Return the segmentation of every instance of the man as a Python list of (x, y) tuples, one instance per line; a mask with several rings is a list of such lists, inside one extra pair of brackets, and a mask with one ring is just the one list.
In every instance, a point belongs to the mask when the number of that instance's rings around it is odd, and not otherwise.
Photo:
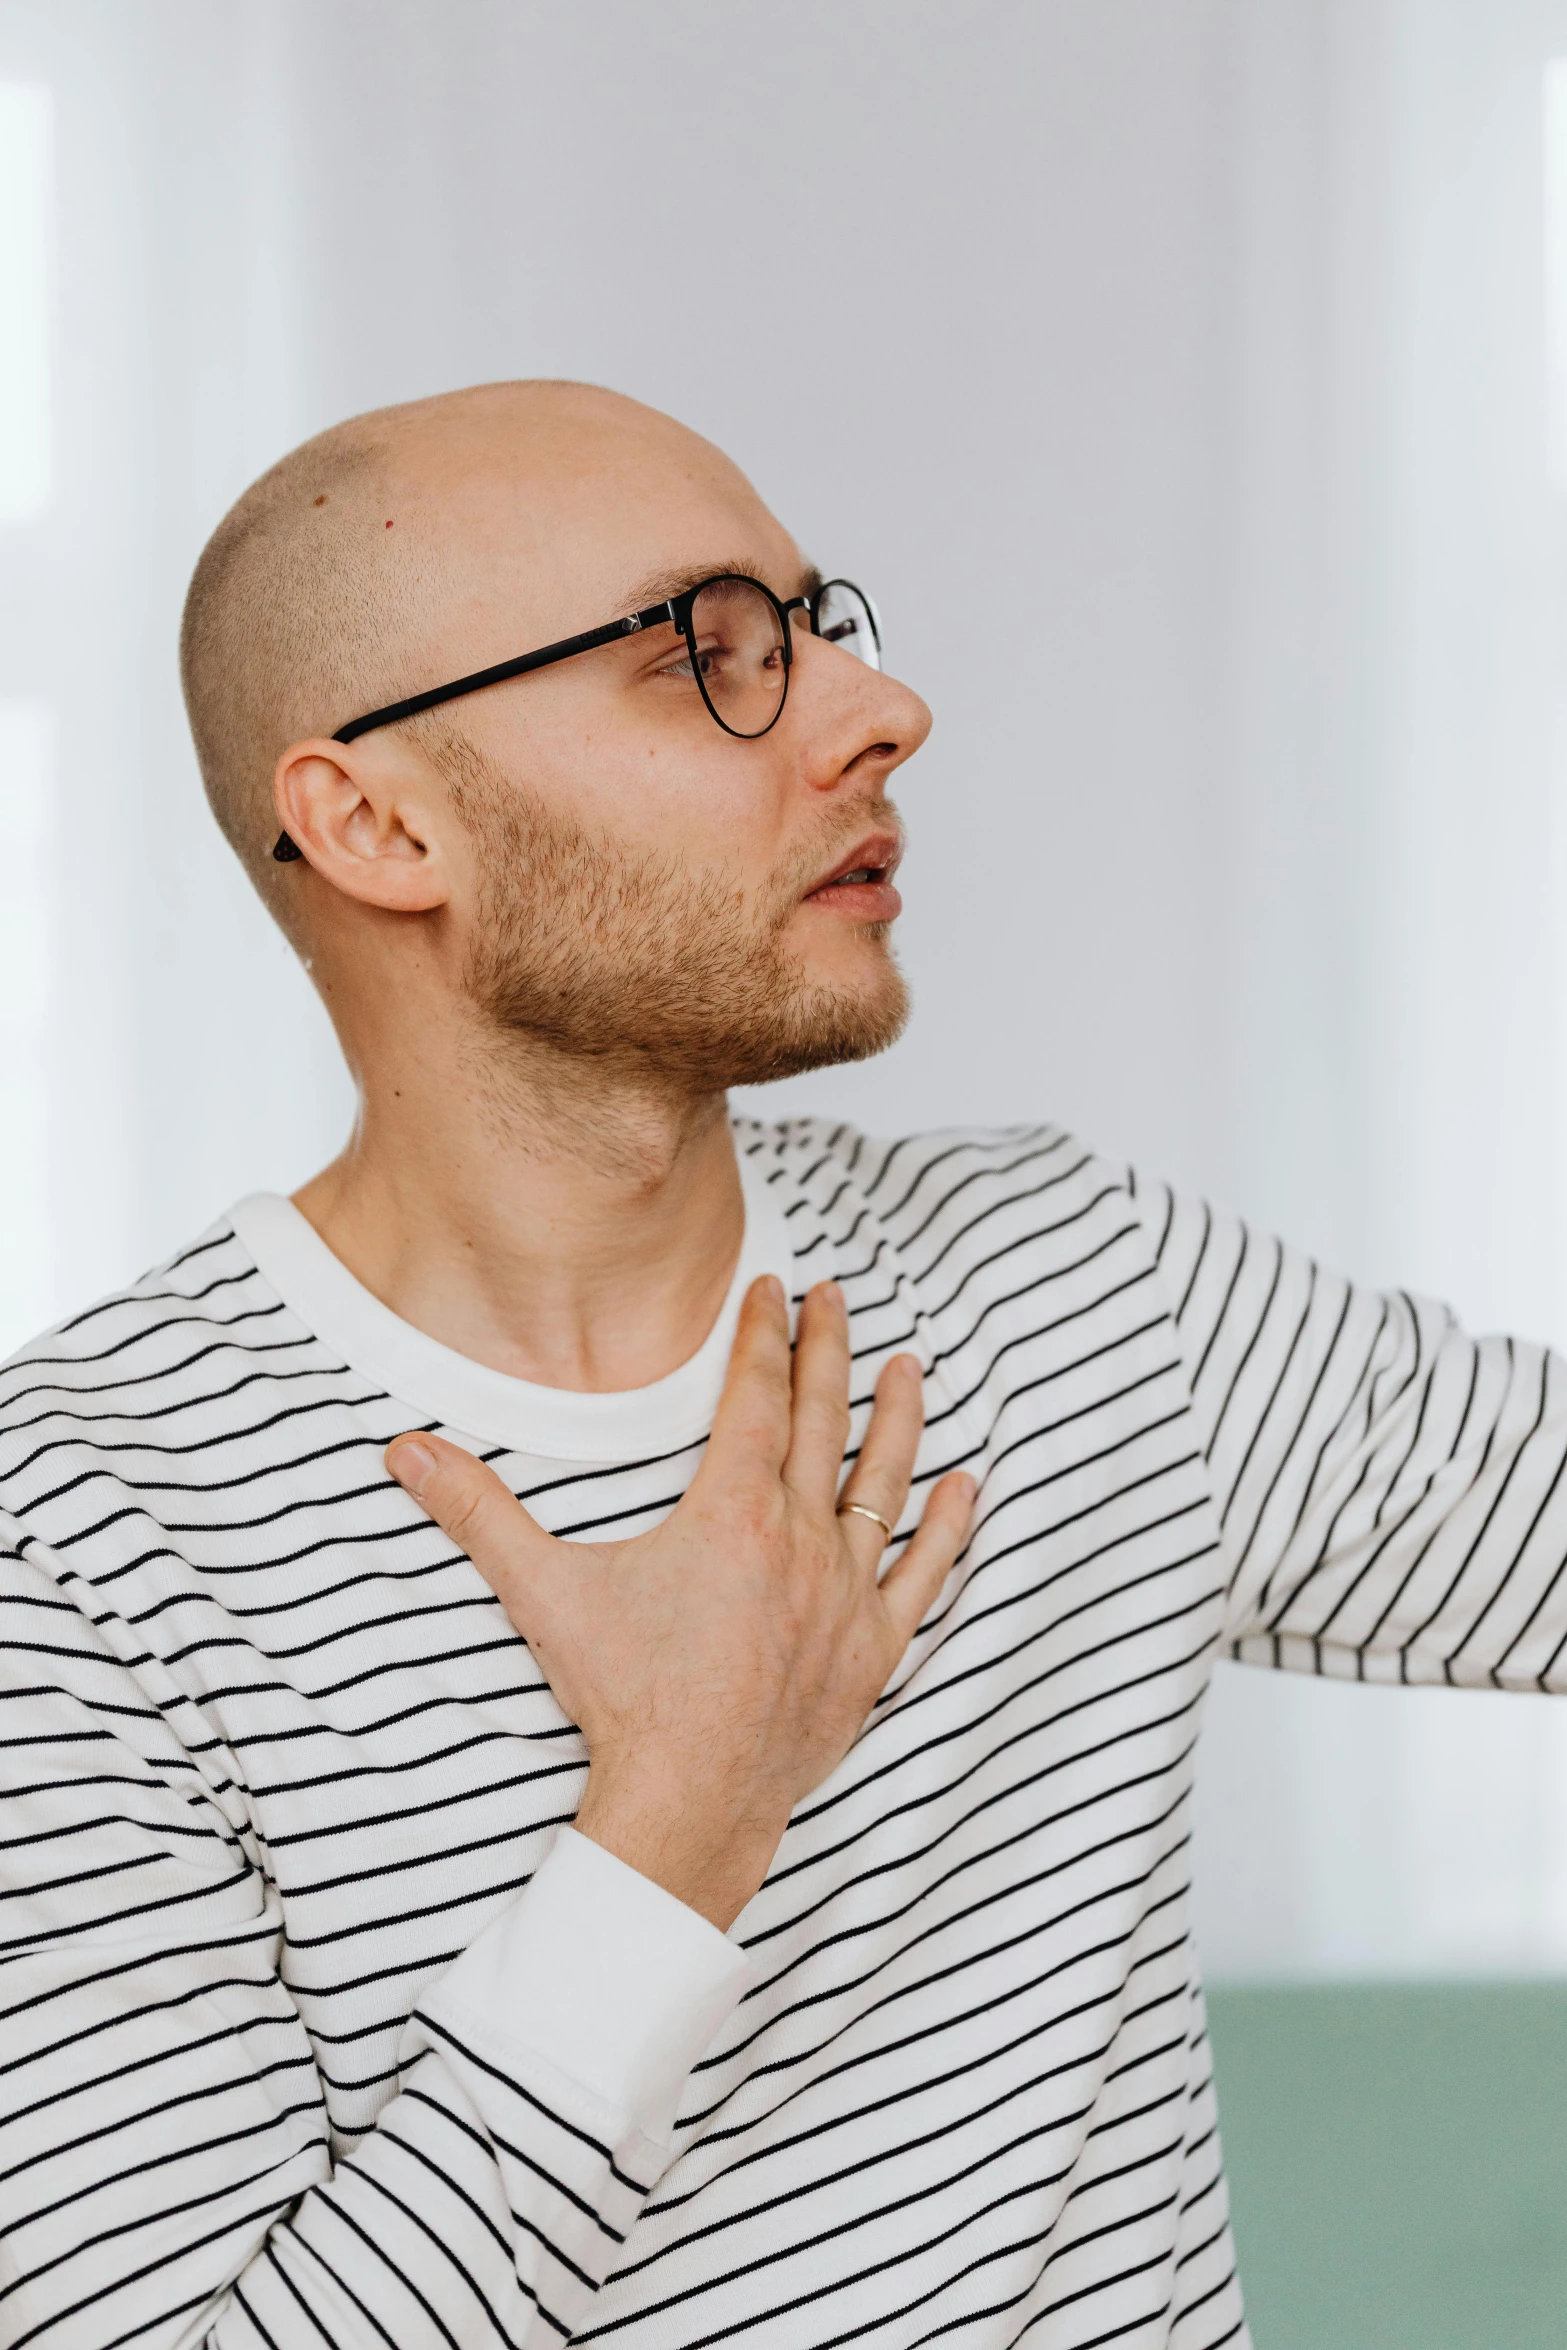
[(1567, 1616), (1562, 1371), (1534, 1349), (1465, 1339), (1439, 1310), (1367, 1294), (1044, 1128), (872, 1142), (839, 1126), (729, 1124), (725, 1088), (879, 1050), (906, 1012), (889, 941), (900, 834), (886, 788), (930, 718), (882, 669), (867, 600), (817, 576), (726, 459), (664, 417), (583, 386), (499, 385), (356, 420), (298, 450), (244, 496), (203, 554), (186, 610), (184, 680), (216, 816), (321, 989), (360, 1089), (350, 1145), (293, 1200), (249, 1198), (160, 1270), (46, 1335), (0, 1375), (7, 1769), (0, 2339), (40, 2346), (706, 2345), (1216, 2346), (1243, 2341), (1187, 1903), (1192, 1749), (1214, 1656), (1381, 1679), (1560, 1687)]

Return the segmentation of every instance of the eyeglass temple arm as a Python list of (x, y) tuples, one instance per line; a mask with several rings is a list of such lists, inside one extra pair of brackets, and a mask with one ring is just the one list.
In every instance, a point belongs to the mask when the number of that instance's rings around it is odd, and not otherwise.
[(668, 602), (643, 609), (606, 625), (493, 666), (360, 717), (336, 731), (331, 739), (346, 745), (367, 732), (394, 723), (483, 688), (515, 678), (578, 653), (594, 649), (640, 630), (673, 620), (673, 605)]
[[(336, 731), (331, 740), (347, 745), (371, 730), (376, 730), (491, 685), (504, 682), (581, 652), (586, 652), (645, 629), (668, 623), (683, 624), (676, 607), (686, 599), (673, 599), (638, 610), (614, 622), (485, 669), (357, 718)], [(272, 849), (273, 860), (282, 863), (299, 861), (303, 854), (285, 831)]]

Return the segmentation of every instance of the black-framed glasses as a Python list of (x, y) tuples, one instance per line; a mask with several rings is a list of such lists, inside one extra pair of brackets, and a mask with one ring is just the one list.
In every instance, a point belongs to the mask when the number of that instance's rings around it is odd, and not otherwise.
[[(724, 574), (591, 631), (563, 640), (366, 714), (338, 729), (331, 739), (343, 743), (456, 699), (654, 627), (672, 625), (686, 641), (693, 673), (709, 713), (725, 732), (747, 741), (762, 737), (776, 724), (786, 700), (793, 657), (791, 614), (803, 612), (813, 634), (850, 652), (877, 670), (881, 664), (880, 629), (871, 599), (844, 578), (826, 581), (809, 594), (781, 600), (762, 582), (743, 574)], [(298, 861), (303, 854), (285, 831), (271, 853), (277, 862)]]

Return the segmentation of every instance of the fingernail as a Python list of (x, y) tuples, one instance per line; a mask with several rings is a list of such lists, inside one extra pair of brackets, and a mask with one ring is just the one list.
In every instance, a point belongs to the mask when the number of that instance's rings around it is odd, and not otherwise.
[(966, 1472), (959, 1472), (959, 1482), (967, 1502), (972, 1503), (977, 1497), (979, 1489), (978, 1482), (972, 1475)]
[(415, 1441), (405, 1441), (387, 1450), (386, 1464), (393, 1477), (416, 1498), (438, 1466), (436, 1456), (425, 1446)]
[(762, 1277), (759, 1286), (771, 1303), (782, 1304), (786, 1302), (782, 1283), (776, 1275), (767, 1275)]
[(822, 1294), (829, 1303), (838, 1308), (844, 1307), (844, 1293), (840, 1284), (835, 1280), (826, 1282), (821, 1285)]

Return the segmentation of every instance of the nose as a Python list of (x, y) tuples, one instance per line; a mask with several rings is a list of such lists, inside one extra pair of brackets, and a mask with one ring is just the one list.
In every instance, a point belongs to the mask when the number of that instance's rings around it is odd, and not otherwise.
[(888, 774), (909, 759), (925, 743), (934, 721), (929, 707), (916, 692), (894, 676), (829, 643), (808, 636), (796, 645), (791, 700), (797, 735), (804, 750), (808, 777), (817, 790), (832, 791), (851, 773), (861, 779), (872, 766)]

